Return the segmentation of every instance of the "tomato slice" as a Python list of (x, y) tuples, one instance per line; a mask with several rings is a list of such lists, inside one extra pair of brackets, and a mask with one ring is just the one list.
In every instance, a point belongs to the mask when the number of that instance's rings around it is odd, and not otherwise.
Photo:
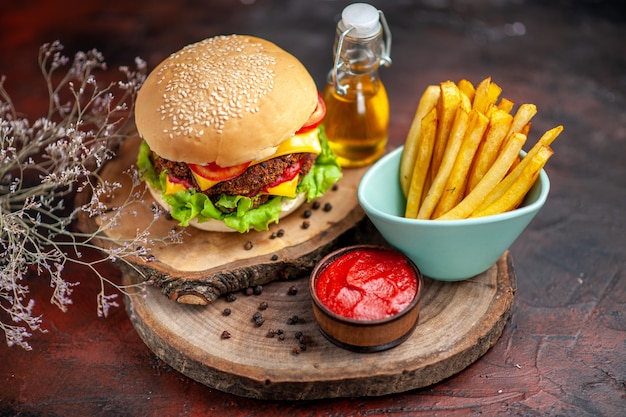
[(191, 170), (198, 175), (212, 181), (225, 181), (242, 174), (250, 164), (250, 161), (242, 164), (226, 167), (222, 167), (214, 162), (204, 165), (192, 164), (188, 164)]
[(326, 113), (326, 107), (322, 97), (318, 91), (318, 102), (315, 109), (305, 124), (295, 134), (305, 133), (315, 128), (322, 123)]

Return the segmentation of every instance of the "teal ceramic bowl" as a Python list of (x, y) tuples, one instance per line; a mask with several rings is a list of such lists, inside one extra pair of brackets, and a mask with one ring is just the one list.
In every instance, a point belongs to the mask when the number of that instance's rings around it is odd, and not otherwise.
[(550, 184), (547, 174), (542, 170), (538, 180), (531, 189), (520, 207), (509, 212), (485, 217), (459, 220), (421, 220), (404, 218), (406, 200), (399, 185), (399, 165), (403, 147), (391, 151), (374, 164), (364, 175), (358, 187), (358, 200), (370, 220), (389, 244), (410, 258), (425, 276), (438, 280), (455, 281), (467, 279), (486, 271), (498, 260), (523, 231), (543, 206), (549, 193)]

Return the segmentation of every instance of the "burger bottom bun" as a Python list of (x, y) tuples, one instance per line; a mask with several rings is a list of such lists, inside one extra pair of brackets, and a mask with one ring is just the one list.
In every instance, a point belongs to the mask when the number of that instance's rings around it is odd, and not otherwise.
[[(211, 220), (200, 222), (193, 218), (189, 223), (189, 225), (201, 230), (215, 232), (235, 232), (238, 231), (229, 227), (222, 221), (218, 220)], [(306, 201), (306, 197), (304, 193), (300, 193), (293, 199), (284, 198), (282, 201), (282, 211), (279, 216), (280, 220), (296, 210)], [(169, 211), (169, 206), (162, 197), (161, 192), (153, 188), (153, 187), (146, 183), (147, 187), (155, 201), (164, 208)]]

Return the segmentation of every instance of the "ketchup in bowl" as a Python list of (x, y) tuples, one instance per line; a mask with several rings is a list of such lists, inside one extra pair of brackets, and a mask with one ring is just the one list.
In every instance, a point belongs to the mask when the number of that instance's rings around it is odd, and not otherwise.
[(407, 339), (417, 324), (423, 280), (419, 270), (409, 258), (389, 247), (370, 245), (358, 245), (337, 250), (320, 261), (313, 271), (310, 283), (314, 316), (323, 335), (332, 342), (347, 349), (363, 352), (372, 352), (387, 349), (397, 345)]
[(321, 272), (316, 281), (315, 291), (321, 303), (327, 307), (330, 311), (347, 318), (359, 320), (379, 320), (395, 315), (407, 308), (415, 297), (417, 290), (417, 282), (414, 269), (404, 255), (394, 251), (371, 248), (350, 251), (332, 260)]

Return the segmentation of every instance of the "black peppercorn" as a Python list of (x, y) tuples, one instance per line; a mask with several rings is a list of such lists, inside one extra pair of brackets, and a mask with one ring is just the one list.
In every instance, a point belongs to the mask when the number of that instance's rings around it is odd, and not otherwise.
[(227, 293), (226, 300), (228, 302), (232, 302), (236, 300), (237, 298), (236, 294), (230, 293), (228, 295)]
[(251, 250), (253, 247), (253, 243), (250, 241), (246, 241), (246, 243), (244, 245), (244, 249), (247, 250)]
[(230, 308), (226, 308), (222, 311), (222, 315), (227, 316), (229, 316), (231, 314), (231, 310)]
[(221, 335), (221, 338), (224, 339), (229, 339), (231, 336), (230, 332), (229, 332), (226, 330), (224, 330)]
[(296, 315), (294, 315), (288, 318), (290, 319), (287, 320), (287, 324), (294, 325), (292, 324), (297, 324), (299, 320), (299, 317)]
[(252, 287), (248, 287), (244, 290), (244, 294), (247, 296), (252, 296), (254, 291)]
[(288, 291), (288, 295), (296, 295), (298, 292), (298, 288), (294, 285), (293, 285), (289, 287)]
[(303, 216), (305, 219), (311, 217), (311, 213), (312, 214), (310, 210), (306, 210), (303, 212)]
[(332, 210), (332, 204), (329, 202), (328, 202), (324, 204), (323, 210), (326, 212), (328, 212)]
[(256, 285), (258, 286), (255, 286), (253, 291), (255, 295), (259, 295), (262, 294), (263, 290), (263, 287), (260, 285)]
[(279, 229), (277, 232), (277, 237), (281, 237), (284, 236), (285, 231), (283, 230), (285, 229)]
[(321, 207), (321, 203), (318, 201), (314, 201), (312, 204), (312, 208), (315, 210), (317, 210)]
[(268, 307), (268, 303), (264, 301), (260, 303), (258, 307), (259, 310), (266, 310)]
[(272, 254), (271, 260), (274, 261), (278, 260), (278, 255), (274, 254), (273, 256)]

